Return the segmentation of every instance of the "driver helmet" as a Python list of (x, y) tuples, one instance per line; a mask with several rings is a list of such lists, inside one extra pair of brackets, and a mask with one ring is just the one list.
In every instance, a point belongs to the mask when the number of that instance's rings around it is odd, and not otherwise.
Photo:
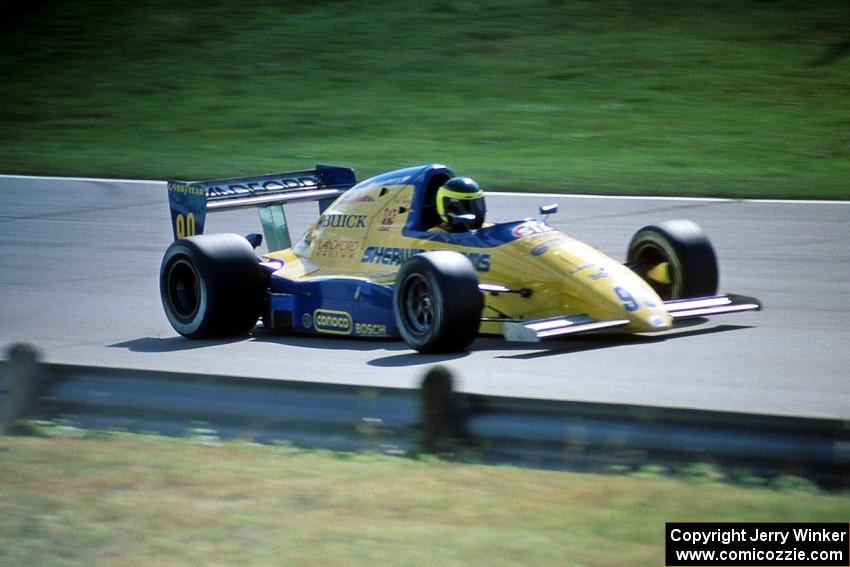
[(485, 220), (486, 208), (483, 191), (473, 179), (466, 177), (454, 177), (445, 182), (438, 190), (436, 196), (436, 209), (443, 223), (451, 225), (451, 217), (461, 215), (472, 215), (476, 218), (466, 226), (475, 229), (481, 228)]

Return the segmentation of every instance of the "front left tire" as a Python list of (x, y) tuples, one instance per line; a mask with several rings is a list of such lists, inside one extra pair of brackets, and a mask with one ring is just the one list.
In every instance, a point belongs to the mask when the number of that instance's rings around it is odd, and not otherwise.
[(412, 348), (423, 353), (445, 353), (465, 350), (477, 335), (483, 304), (483, 297), (478, 287), (477, 273), (468, 258), (459, 253), (450, 251), (433, 251), (414, 256), (401, 267), (397, 275), (393, 298), (393, 309), (397, 327), (402, 338)]

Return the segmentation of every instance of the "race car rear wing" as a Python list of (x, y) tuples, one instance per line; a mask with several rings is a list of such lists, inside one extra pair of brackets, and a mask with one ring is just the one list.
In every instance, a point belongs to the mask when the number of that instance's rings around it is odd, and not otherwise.
[(169, 180), (167, 184), (173, 234), (175, 240), (190, 236), (203, 234), (207, 212), (218, 212), (250, 207), (258, 208), (268, 249), (274, 251), (290, 247), (291, 240), (283, 208), (283, 204), (308, 201), (318, 201), (320, 213), (337, 197), (356, 183), (354, 172), (348, 168), (320, 165), (313, 170), (281, 173), (249, 177), (201, 181), (189, 181)]

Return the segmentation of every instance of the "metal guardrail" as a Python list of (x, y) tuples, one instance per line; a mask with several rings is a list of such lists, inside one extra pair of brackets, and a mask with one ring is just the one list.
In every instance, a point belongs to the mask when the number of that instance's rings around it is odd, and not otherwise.
[[(465, 460), (559, 469), (602, 471), (658, 464), (674, 470), (702, 462), (730, 471), (742, 470), (764, 475), (789, 474), (807, 477), (827, 487), (850, 487), (850, 421), (800, 418), (610, 404), (524, 399), (453, 392), (450, 372), (436, 366), (427, 373), (419, 390), (354, 386), (39, 363), (35, 357), (28, 363), (5, 363), (0, 384), (0, 416), (8, 426), (25, 416), (61, 421), (82, 428), (184, 435), (200, 432), (222, 438), (244, 438), (266, 443), (285, 442), (301, 447), (351, 451), (365, 450), (407, 455), (430, 452)], [(13, 393), (23, 383), (33, 385), (27, 397)]]
[(416, 391), (365, 388), (284, 381), (129, 370), (51, 365), (49, 369), (54, 377), (53, 386), (41, 405), (47, 416), (62, 419), (84, 428), (148, 431), (170, 435), (182, 435), (193, 430), (210, 430), (221, 438), (245, 438), (267, 443), (283, 441), (306, 447), (346, 450), (374, 449), (407, 452), (413, 450), (416, 425)]
[(657, 463), (677, 470), (699, 462), (771, 474), (782, 472), (815, 478), (826, 483), (847, 484), (850, 479), (850, 423), (840, 420), (814, 419), (639, 406), (490, 398), (482, 399), (483, 406), (469, 422), (473, 438), (489, 440), (489, 452), (501, 460), (534, 460), (543, 466), (563, 467), (570, 464), (573, 468), (598, 464), (616, 464), (627, 467), (634, 464)]

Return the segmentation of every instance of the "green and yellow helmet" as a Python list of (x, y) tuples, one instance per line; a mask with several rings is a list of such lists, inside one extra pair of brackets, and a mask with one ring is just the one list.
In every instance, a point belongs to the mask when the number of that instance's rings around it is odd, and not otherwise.
[(464, 215), (473, 215), (474, 219), (467, 223), (462, 223), (472, 229), (479, 229), (485, 221), (486, 207), (483, 191), (473, 179), (466, 177), (454, 177), (445, 182), (438, 190), (436, 196), (436, 209), (442, 221), (448, 224), (452, 224), (452, 218)]

